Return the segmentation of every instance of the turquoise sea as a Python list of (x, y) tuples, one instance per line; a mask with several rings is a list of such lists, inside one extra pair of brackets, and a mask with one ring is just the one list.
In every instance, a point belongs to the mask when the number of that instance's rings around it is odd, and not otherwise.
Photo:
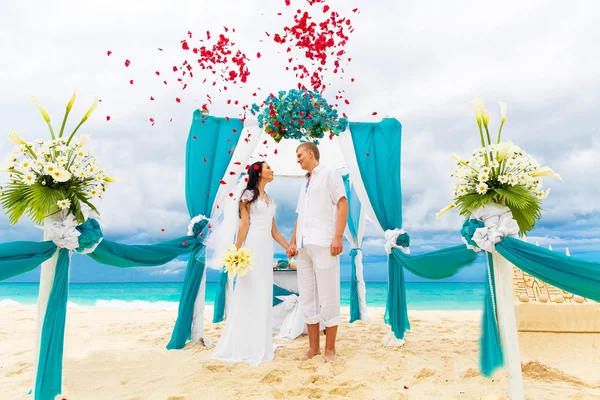
[[(73, 306), (90, 307), (104, 307), (142, 309), (177, 309), (182, 283), (168, 283), (155, 282), (151, 283), (70, 283), (69, 301)], [(481, 310), (484, 291), (483, 283), (417, 283), (407, 282), (407, 300), (409, 309), (418, 310)], [(14, 305), (18, 304), (31, 305), (36, 303), (39, 285), (35, 283), (0, 283), (0, 306)], [(367, 302), (369, 307), (385, 307), (387, 291), (387, 282), (367, 282)], [(349, 306), (350, 283), (341, 282), (341, 302), (343, 306)], [(214, 300), (217, 284), (209, 282), (207, 286), (206, 301), (210, 306)]]

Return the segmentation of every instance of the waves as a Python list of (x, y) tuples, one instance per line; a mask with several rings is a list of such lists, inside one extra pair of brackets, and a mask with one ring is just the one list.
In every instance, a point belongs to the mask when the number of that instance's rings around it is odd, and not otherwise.
[(152, 301), (136, 300), (130, 301), (118, 300), (112, 299), (114, 300), (97, 300), (93, 308), (129, 309), (154, 310), (177, 310), (179, 304), (178, 302), (160, 301), (150, 302)]

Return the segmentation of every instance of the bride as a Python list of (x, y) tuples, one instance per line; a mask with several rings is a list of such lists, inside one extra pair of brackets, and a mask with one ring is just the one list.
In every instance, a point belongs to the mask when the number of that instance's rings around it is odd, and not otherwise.
[(274, 177), (273, 172), (266, 162), (260, 161), (251, 165), (248, 171), (248, 180), (246, 188), (242, 193), (239, 206), (240, 221), (235, 244), (236, 248), (247, 247), (254, 256), (254, 267), (244, 277), (237, 277), (232, 298), (231, 312), (228, 316), (221, 336), (215, 349), (212, 354), (212, 358), (232, 363), (245, 361), (254, 366), (274, 359), (274, 347), (272, 335), (273, 258), (274, 254), (274, 240), (286, 250), (289, 244), (277, 229), (275, 222), (276, 205), (264, 190), (267, 183), (271, 182)]

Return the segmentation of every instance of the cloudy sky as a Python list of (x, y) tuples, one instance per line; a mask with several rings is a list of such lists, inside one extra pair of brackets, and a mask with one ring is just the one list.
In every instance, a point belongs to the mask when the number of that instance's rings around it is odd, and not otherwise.
[[(593, 2), (504, 1), (500, 2), (464, 1), (398, 1), (356, 2), (336, 0), (325, 2), (344, 16), (350, 17), (355, 28), (346, 48), (350, 61), (343, 76), (328, 74), (326, 96), (332, 100), (340, 89), (351, 102), (338, 107), (353, 121), (372, 121), (386, 114), (397, 118), (403, 124), (402, 171), (404, 220), (417, 252), (460, 243), (458, 231), (462, 220), (454, 212), (437, 221), (434, 214), (451, 201), (451, 151), (467, 156), (478, 144), (478, 133), (469, 101), (482, 96), (492, 112), (492, 126), (497, 126), (499, 113), (496, 101), (508, 103), (508, 117), (503, 136), (517, 143), (540, 161), (560, 173), (565, 182), (545, 181), (552, 191), (544, 206), (544, 218), (531, 233), (530, 239), (562, 251), (568, 246), (574, 255), (600, 250), (600, 186), (595, 182), (600, 173), (600, 143), (597, 116), (600, 105), (600, 56), (595, 37), (600, 37), (600, 6)], [(294, 0), (288, 9), (283, 0), (241, 1), (145, 1), (143, 7), (134, 1), (110, 0), (98, 2), (10, 0), (3, 4), (0, 26), (3, 38), (0, 55), (0, 133), (13, 129), (29, 140), (48, 136), (44, 122), (27, 98), (36, 94), (58, 124), (73, 89), (78, 90), (72, 125), (97, 95), (103, 102), (81, 132), (93, 135), (91, 145), (103, 168), (124, 180), (111, 186), (100, 206), (105, 237), (130, 243), (150, 243), (184, 234), (188, 221), (184, 192), (185, 144), (193, 111), (206, 102), (206, 94), (212, 97), (211, 114), (235, 117), (241, 112), (241, 104), (249, 104), (278, 90), (296, 87), (294, 74), (285, 70), (288, 54), (266, 36), (290, 25), (296, 8), (307, 9), (306, 1)], [(198, 38), (208, 31), (219, 34), (225, 26), (237, 31), (229, 36), (250, 58), (248, 83), (222, 92), (210, 85), (202, 85), (202, 73), (191, 81), (183, 92), (170, 71), (190, 54), (181, 50), (180, 42), (191, 31)], [(74, 280), (182, 280), (182, 260), (151, 270), (114, 271), (79, 258), (73, 274)], [(280, 229), (289, 236), (293, 222), (293, 211), (299, 180), (274, 182), (269, 190), (278, 203)], [(376, 229), (369, 227), (365, 246), (367, 278), (385, 279), (381, 241)], [(25, 219), (10, 227), (5, 216), (0, 216), (0, 241), (38, 240), (42, 233)], [(278, 172), (298, 172), (293, 159), (293, 143), (280, 145), (276, 156), (274, 143), (269, 143), (268, 160)], [(323, 162), (333, 167), (341, 164), (335, 143), (326, 143)], [(0, 140), (0, 157), (10, 152), (13, 144)], [(473, 267), (462, 276), (465, 280), (480, 276), (480, 269)], [(239, 100), (240, 106), (227, 105), (228, 99)]]

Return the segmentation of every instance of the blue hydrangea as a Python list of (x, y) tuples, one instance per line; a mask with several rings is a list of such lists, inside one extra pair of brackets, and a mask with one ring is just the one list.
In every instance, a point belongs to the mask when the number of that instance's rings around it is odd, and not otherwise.
[(283, 139), (294, 139), (302, 142), (311, 141), (316, 143), (327, 134), (335, 136), (346, 130), (348, 123), (347, 117), (339, 118), (337, 110), (328, 104), (326, 99), (315, 91), (293, 89), (288, 91), (281, 91), (276, 95), (271, 94), (265, 100), (261, 110), (260, 106), (253, 104), (250, 110), (253, 115), (258, 114), (257, 118), (260, 128), (264, 128), (274, 139), (278, 143)]

